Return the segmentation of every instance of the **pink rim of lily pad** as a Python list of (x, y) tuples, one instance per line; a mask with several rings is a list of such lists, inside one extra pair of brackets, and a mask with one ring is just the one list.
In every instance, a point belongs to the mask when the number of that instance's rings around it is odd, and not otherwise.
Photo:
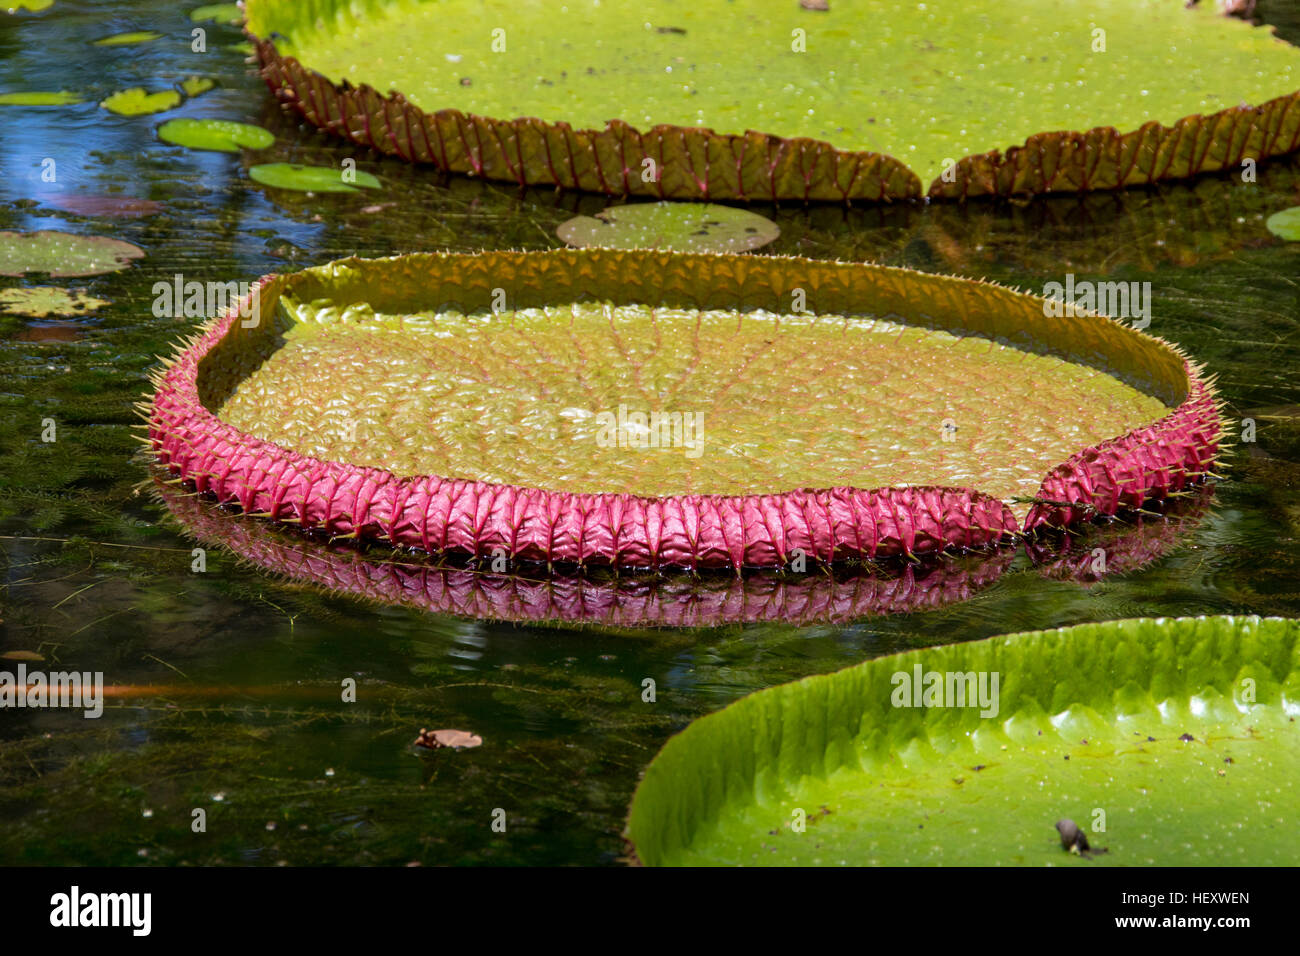
[[(146, 408), (149, 444), (157, 459), (184, 482), (252, 514), (341, 537), (366, 539), (433, 553), (450, 552), (481, 556), (504, 552), (513, 559), (563, 564), (692, 569), (784, 566), (799, 555), (828, 563), (985, 548), (1034, 529), (1065, 527), (1096, 516), (1113, 515), (1188, 488), (1212, 473), (1224, 429), (1219, 404), (1201, 370), (1169, 343), (1123, 329), (1179, 357), (1187, 380), (1182, 402), (1159, 421), (1079, 451), (1049, 471), (1022, 526), (1006, 502), (973, 488), (930, 486), (800, 489), (774, 494), (645, 496), (608, 493), (578, 493), (424, 475), (401, 477), (381, 469), (313, 458), (252, 436), (219, 419), (200, 399), (199, 367), (240, 320), (241, 302), (200, 330), (158, 375), (151, 403)], [(427, 254), (396, 259), (434, 261), (469, 275), (476, 260), (494, 257), (532, 266), (534, 279), (543, 282), (548, 270), (575, 270), (575, 256), (594, 274), (626, 274), (629, 258), (640, 257), (639, 265), (658, 282), (673, 268), (685, 273), (722, 260), (747, 258), (751, 270), (798, 270), (814, 282), (859, 281), (910, 280), (936, 287), (978, 286), (981, 294), (1040, 311), (1042, 300), (997, 286), (885, 267), (789, 258), (559, 250), (539, 253)], [(287, 277), (267, 276), (249, 294), (262, 297), (260, 314), (269, 316)], [(1097, 332), (1114, 336), (1119, 324), (1102, 318)], [(367, 260), (344, 260), (330, 265), (344, 270)], [(368, 260), (374, 266), (397, 260)]]

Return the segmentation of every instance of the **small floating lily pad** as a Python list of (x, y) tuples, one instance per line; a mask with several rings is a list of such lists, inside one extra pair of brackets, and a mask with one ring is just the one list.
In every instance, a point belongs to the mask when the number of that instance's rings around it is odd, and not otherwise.
[(1271, 233), (1284, 239), (1294, 241), (1300, 241), (1300, 206), (1295, 206), (1275, 213), (1266, 220), (1266, 226)]
[(44, 230), (33, 232), (0, 231), (0, 275), (17, 276), (26, 273), (46, 273), (55, 277), (85, 276), (117, 271), (129, 265), (131, 260), (142, 257), (145, 251), (130, 243), (108, 237), (79, 235), (58, 231)]
[(136, 87), (114, 93), (100, 103), (101, 107), (119, 115), (132, 116), (162, 112), (173, 108), (181, 103), (181, 94), (174, 90), (166, 90), (151, 93), (142, 88)]
[(157, 130), (158, 137), (164, 142), (196, 149), (236, 152), (241, 148), (262, 149), (270, 146), (274, 141), (274, 135), (262, 127), (233, 121), (206, 119), (178, 118), (163, 123)]
[(180, 85), (185, 94), (190, 97), (195, 97), (214, 88), (216, 84), (211, 78), (193, 76), (182, 81)]
[(631, 204), (606, 209), (594, 217), (578, 216), (560, 225), (556, 233), (566, 244), (580, 248), (591, 247), (633, 249), (645, 248), (684, 252), (743, 252), (761, 247), (775, 240), (781, 234), (777, 224), (766, 218), (743, 209), (714, 204), (660, 202)]
[(191, 11), (189, 15), (192, 22), (213, 21), (224, 23), (240, 23), (244, 17), (243, 11), (237, 4), (228, 3), (226, 4), (209, 4), (198, 7)]
[(30, 12), (39, 12), (49, 8), (53, 4), (54, 0), (14, 0), (5, 6), (5, 12), (10, 13), (15, 13), (19, 11), (26, 10)]
[(0, 94), (0, 105), (39, 106), (69, 105), (82, 102), (81, 95), (67, 91), (25, 91)]
[(81, 290), (50, 286), (38, 286), (25, 288), (0, 289), (0, 312), (32, 318), (43, 318), (51, 316), (61, 316), (68, 317), (88, 314), (109, 305), (108, 301), (93, 297)]
[[(758, 692), (697, 721), (668, 743), (648, 768), (634, 798), (627, 831), (642, 862), (653, 865), (1290, 865), (1296, 858), (1296, 842), (1284, 832), (1300, 807), (1300, 792), (1291, 783), (1300, 767), (1300, 729), (1292, 715), (1300, 682), (1300, 621), (1249, 617), (1125, 620), (1013, 635), (886, 657), (830, 674)], [(1061, 819), (1086, 820), (1094, 857), (1084, 862), (1066, 852), (1054, 825)], [(1105, 809), (1106, 822), (1096, 831), (1096, 807)]]
[(164, 34), (156, 31), (132, 31), (105, 37), (95, 41), (93, 45), (107, 46), (130, 45), (149, 42), (159, 38)]
[(53, 194), (41, 195), (42, 202), (52, 207), (83, 216), (94, 217), (130, 218), (156, 214), (163, 208), (163, 204), (155, 200), (126, 196), (103, 195)]
[(250, 168), (249, 175), (255, 181), (273, 188), (315, 192), (357, 192), (356, 187), (369, 188), (380, 188), (380, 181), (371, 174), (358, 170), (353, 172), (354, 179), (350, 182), (343, 180), (344, 171), (336, 168), (283, 163), (256, 165)]

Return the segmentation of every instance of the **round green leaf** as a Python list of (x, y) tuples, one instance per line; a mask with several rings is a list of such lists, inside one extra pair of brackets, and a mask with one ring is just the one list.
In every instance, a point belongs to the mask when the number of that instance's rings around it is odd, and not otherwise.
[(42, 92), (13, 92), (0, 94), (0, 105), (39, 106), (68, 105), (82, 102), (81, 95), (66, 91), (44, 91)]
[(31, 12), (39, 12), (49, 8), (53, 4), (54, 0), (13, 0), (5, 6), (5, 12), (10, 13), (15, 13), (24, 9)]
[(144, 251), (131, 243), (106, 237), (77, 235), (58, 231), (18, 232), (0, 231), (0, 275), (17, 276), (26, 273), (45, 273), (57, 277), (93, 275), (121, 270), (132, 260), (144, 256)]
[(133, 31), (109, 36), (94, 41), (95, 45), (107, 46), (130, 45), (153, 41), (161, 37), (162, 33), (155, 31)]
[[(1300, 621), (1214, 617), (1176, 620), (1127, 620), (1014, 635), (881, 658), (843, 671), (759, 692), (696, 722), (668, 743), (650, 765), (633, 801), (627, 830), (642, 861), (653, 864), (849, 865), (1292, 865), (1298, 850), (1293, 824), (1300, 809), (1300, 726), (1294, 719), (1300, 694)], [(1083, 830), (1091, 849), (1086, 860), (1067, 851), (1055, 824), (1068, 819)]]
[(356, 187), (369, 188), (380, 188), (380, 181), (371, 174), (358, 170), (353, 171), (349, 176), (349, 181), (344, 180), (345, 171), (340, 169), (284, 163), (256, 165), (250, 168), (249, 175), (255, 181), (274, 188), (300, 191), (321, 192), (357, 192)]
[(191, 22), (213, 21), (232, 24), (241, 22), (243, 18), (243, 12), (237, 4), (231, 3), (224, 4), (210, 4), (201, 6), (190, 11)]
[(1272, 233), (1284, 239), (1294, 241), (1300, 241), (1300, 206), (1296, 206), (1275, 213), (1266, 220), (1266, 227)]
[(24, 288), (0, 289), (0, 312), (32, 318), (43, 318), (51, 316), (71, 317), (87, 314), (109, 305), (108, 301), (92, 297), (83, 291), (51, 286), (36, 286)]
[(578, 216), (560, 225), (556, 234), (570, 246), (634, 249), (641, 248), (688, 252), (745, 252), (768, 244), (779, 236), (779, 227), (769, 219), (743, 209), (713, 204), (657, 202), (632, 204), (606, 209), (594, 217)]
[(167, 90), (150, 93), (142, 88), (137, 87), (114, 93), (100, 103), (101, 107), (119, 115), (128, 116), (142, 115), (161, 112), (174, 108), (181, 102), (181, 94), (174, 90)]
[(232, 121), (183, 118), (178, 118), (163, 123), (157, 130), (158, 137), (164, 142), (196, 149), (236, 152), (241, 148), (254, 149), (264, 149), (274, 143), (274, 135), (261, 127)]

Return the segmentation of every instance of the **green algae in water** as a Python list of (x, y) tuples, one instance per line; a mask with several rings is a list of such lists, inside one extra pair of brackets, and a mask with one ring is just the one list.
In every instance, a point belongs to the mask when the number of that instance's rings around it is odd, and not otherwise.
[(23, 288), (0, 289), (0, 312), (32, 318), (43, 318), (51, 316), (79, 316), (94, 312), (111, 304), (105, 300), (96, 298), (81, 290), (47, 286), (35, 286)]
[[(489, 314), (426, 313), (298, 322), (286, 331), (283, 344), (226, 399), (219, 416), (236, 427), (304, 454), (386, 469), (400, 475), (427, 474), (581, 492), (625, 492), (645, 495), (758, 493), (841, 486), (872, 488), (902, 483), (971, 486), (1003, 498), (1034, 495), (1045, 471), (1081, 449), (1165, 416), (1164, 404), (1097, 370), (971, 338), (873, 319), (586, 303)], [(652, 426), (651, 413), (671, 416), (668, 436)], [(944, 440), (949, 422), (956, 440)]]
[(195, 149), (237, 152), (242, 148), (253, 149), (264, 149), (273, 144), (275, 139), (274, 135), (262, 127), (233, 121), (178, 118), (166, 122), (159, 126), (156, 134), (163, 142)]
[(784, 137), (811, 137), (845, 149), (879, 151), (904, 161), (927, 182), (939, 176), (950, 160), (1022, 143), (1033, 133), (1111, 126), (1128, 132), (1155, 118), (1163, 123), (1290, 94), (1300, 87), (1300, 51), (1243, 22), (1219, 17), (1208, 3), (1187, 11), (1178, 0), (1048, 0), (1012, 5), (1000, 0), (902, 5), (884, 0), (834, 4), (828, 14), (804, 11), (792, 0), (740, 4), (719, 0), (590, 5), (506, 0), (450, 0), (436, 3), (361, 4), (330, 19), (312, 19), (288, 5), (252, 4), (248, 27), (255, 35), (286, 34), (280, 50), (332, 79), (401, 91), (427, 113), (446, 108), (505, 119), (532, 117), (596, 129), (617, 118), (644, 130), (663, 123), (737, 134), (753, 128)]
[(220, 23), (235, 24), (243, 21), (243, 12), (236, 3), (203, 5), (192, 10), (189, 15), (192, 22), (215, 21)]
[(53, 106), (78, 104), (83, 101), (79, 94), (67, 91), (19, 91), (0, 94), (0, 105), (37, 106)]
[(174, 90), (166, 90), (151, 93), (142, 88), (136, 87), (114, 93), (100, 103), (101, 107), (111, 112), (124, 116), (144, 115), (166, 111), (179, 105), (182, 98), (180, 93)]
[(196, 97), (214, 88), (216, 84), (214, 80), (203, 77), (192, 76), (182, 81), (180, 85), (183, 92), (189, 97)]
[(150, 42), (164, 36), (158, 31), (133, 31), (110, 36), (96, 40), (94, 44), (100, 46), (111, 46), (134, 45)]

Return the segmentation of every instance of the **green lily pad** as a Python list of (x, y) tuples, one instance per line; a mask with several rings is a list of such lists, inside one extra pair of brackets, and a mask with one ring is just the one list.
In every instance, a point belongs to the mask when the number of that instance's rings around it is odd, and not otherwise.
[(183, 91), (188, 97), (195, 97), (214, 88), (216, 84), (214, 80), (204, 77), (191, 76), (185, 79), (180, 84)]
[(37, 286), (24, 288), (0, 289), (0, 312), (32, 318), (43, 318), (51, 316), (70, 317), (84, 315), (109, 305), (108, 301), (93, 297), (83, 291), (51, 286)]
[(254, 149), (264, 149), (274, 143), (274, 135), (262, 127), (232, 121), (205, 119), (178, 118), (164, 122), (157, 130), (158, 137), (165, 142), (196, 149), (236, 152), (241, 148)]
[(372, 189), (381, 187), (380, 181), (371, 174), (358, 170), (354, 171), (355, 178), (349, 183), (343, 179), (343, 169), (284, 163), (274, 163), (253, 166), (249, 170), (249, 175), (254, 181), (274, 188), (301, 191), (339, 193), (356, 192), (358, 187)]
[(94, 41), (94, 45), (108, 46), (131, 45), (150, 42), (164, 35), (158, 31), (132, 31), (109, 36)]
[(738, 253), (758, 248), (775, 240), (780, 234), (779, 227), (769, 219), (743, 209), (721, 205), (659, 202), (624, 205), (604, 210), (594, 217), (578, 216), (560, 225), (557, 230), (558, 237), (570, 246), (633, 249), (644, 248), (686, 252)]
[(174, 108), (181, 102), (181, 94), (174, 90), (166, 90), (151, 93), (142, 88), (136, 87), (114, 93), (100, 103), (101, 107), (119, 115), (128, 116), (142, 115), (161, 112)]
[(1284, 239), (1294, 241), (1300, 241), (1300, 206), (1295, 206), (1273, 214), (1265, 221), (1266, 228), (1272, 233)]
[(59, 231), (0, 232), (0, 275), (17, 276), (26, 273), (46, 273), (55, 277), (85, 276), (117, 271), (129, 265), (131, 260), (144, 256), (144, 251), (131, 243), (106, 237), (78, 235)]
[(198, 7), (190, 12), (191, 22), (214, 21), (233, 24), (241, 22), (243, 18), (243, 12), (237, 4), (231, 3), (224, 4), (209, 4)]
[(30, 12), (39, 12), (47, 9), (53, 5), (54, 0), (15, 0), (15, 2), (8, 3), (5, 7), (5, 12), (12, 14), (22, 10), (26, 10)]
[[(1300, 726), (1294, 719), (1300, 694), (1300, 621), (1214, 617), (1176, 620), (1127, 620), (1014, 635), (881, 658), (835, 673), (759, 692), (696, 722), (668, 743), (651, 764), (633, 800), (627, 831), (642, 861), (652, 864), (847, 865), (1293, 865), (1300, 845), (1292, 827), (1300, 806)], [(1083, 829), (1093, 852), (1087, 862), (1066, 852), (1055, 824), (1070, 819)]]
[(41, 106), (68, 105), (82, 102), (82, 97), (78, 94), (66, 91), (29, 91), (25, 92), (13, 92), (0, 94), (0, 105)]
[[(381, 4), (334, 0), (248, 0), (248, 32), (275, 42), (260, 49), (264, 61), (276, 60), (275, 84), (298, 94), (293, 103), (312, 122), (410, 159), (487, 177), (665, 198), (888, 198), (929, 193), (940, 196), (1111, 188), (1228, 167), (1293, 148), (1300, 128), (1300, 50), (1238, 20), (1217, 16), (1212, 4), (1110, 0), (1036, 0), (1009, 10), (1004, 0), (933, 3), (854, 2), (811, 13), (792, 0), (613, 3), (484, 5), (480, 0)], [(428, 143), (405, 108), (396, 110), (373, 91), (399, 91), (422, 115)], [(338, 124), (337, 117), (360, 112), (368, 121)], [(645, 160), (655, 161), (657, 175), (642, 177)]]

